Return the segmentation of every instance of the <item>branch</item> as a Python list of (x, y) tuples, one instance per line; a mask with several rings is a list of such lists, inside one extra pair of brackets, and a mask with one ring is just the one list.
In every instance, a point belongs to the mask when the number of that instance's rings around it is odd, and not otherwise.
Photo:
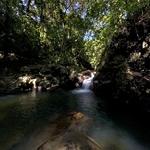
[(26, 10), (26, 12), (29, 12), (31, 1), (32, 0), (28, 0)]

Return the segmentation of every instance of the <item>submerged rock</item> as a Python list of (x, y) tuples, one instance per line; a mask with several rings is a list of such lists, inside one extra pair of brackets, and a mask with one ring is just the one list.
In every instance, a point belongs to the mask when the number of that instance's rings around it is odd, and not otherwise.
[[(99, 144), (92, 138), (87, 135), (85, 131), (89, 129), (92, 125), (92, 123), (91, 119), (90, 119), (82, 113), (80, 112), (71, 112), (66, 118), (60, 119), (59, 120), (59, 128), (57, 125), (56, 129), (58, 130), (59, 129), (63, 130), (60, 132), (54, 132), (58, 134), (46, 141), (45, 141), (40, 145), (37, 148), (37, 150), (98, 150), (102, 148), (103, 147)], [(64, 128), (66, 128), (68, 129), (64, 131)]]
[(71, 119), (76, 120), (83, 119), (81, 118), (85, 117), (83, 113), (79, 112), (72, 112), (71, 115)]

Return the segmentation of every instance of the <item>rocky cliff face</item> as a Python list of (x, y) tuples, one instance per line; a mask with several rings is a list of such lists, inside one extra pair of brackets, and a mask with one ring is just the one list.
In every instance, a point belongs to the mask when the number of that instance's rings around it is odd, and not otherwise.
[(111, 43), (107, 49), (107, 56), (105, 60), (105, 63), (102, 68), (98, 70), (98, 74), (95, 78), (94, 85), (94, 89), (95, 93), (100, 95), (113, 101), (118, 103), (139, 106), (146, 111), (150, 111), (150, 10), (143, 10), (137, 12), (126, 20), (126, 25), (119, 30), (118, 34), (113, 37)]

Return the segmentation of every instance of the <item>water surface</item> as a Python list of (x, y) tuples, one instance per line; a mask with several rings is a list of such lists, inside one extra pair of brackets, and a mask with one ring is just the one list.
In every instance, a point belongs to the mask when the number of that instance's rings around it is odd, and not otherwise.
[[(127, 125), (123, 126), (114, 120), (108, 115), (106, 107), (104, 103), (101, 99), (96, 97), (90, 90), (82, 89), (78, 89), (68, 92), (61, 91), (49, 93), (36, 93), (34, 90), (32, 93), (0, 97), (0, 150), (36, 150), (39, 145), (43, 142), (49, 139), (56, 134), (59, 134), (54, 132), (54, 128), (59, 132), (60, 130), (65, 132), (68, 128), (67, 123), (61, 125), (58, 118), (65, 118), (69, 113), (74, 112), (81, 112), (91, 120), (91, 122), (89, 122), (90, 126), (82, 124), (82, 128), (88, 136), (95, 140), (98, 144), (102, 145), (103, 149), (108, 150), (149, 150), (150, 148), (149, 144), (147, 140), (144, 141), (143, 138), (148, 139), (148, 137), (145, 138), (144, 135), (145, 130), (142, 131), (137, 130), (133, 132), (129, 126), (128, 128), (128, 119), (124, 121)], [(149, 132), (148, 128), (146, 132)], [(137, 134), (133, 133), (137, 132)], [(141, 139), (139, 138), (141, 135)]]

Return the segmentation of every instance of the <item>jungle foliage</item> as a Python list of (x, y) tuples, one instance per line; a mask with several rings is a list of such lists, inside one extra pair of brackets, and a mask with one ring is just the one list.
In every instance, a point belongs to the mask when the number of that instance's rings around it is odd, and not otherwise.
[(105, 51), (106, 46), (110, 43), (112, 37), (117, 31), (120, 27), (126, 18), (136, 11), (142, 7), (149, 7), (149, 0), (134, 0), (130, 1), (126, 0), (60, 0), (1, 0), (0, 3), (0, 60), (2, 63), (2, 67), (17, 66), (21, 66), (29, 64), (41, 63), (56, 64), (61, 64), (67, 66), (73, 66), (76, 68), (92, 68), (92, 65), (95, 69), (105, 55)]

